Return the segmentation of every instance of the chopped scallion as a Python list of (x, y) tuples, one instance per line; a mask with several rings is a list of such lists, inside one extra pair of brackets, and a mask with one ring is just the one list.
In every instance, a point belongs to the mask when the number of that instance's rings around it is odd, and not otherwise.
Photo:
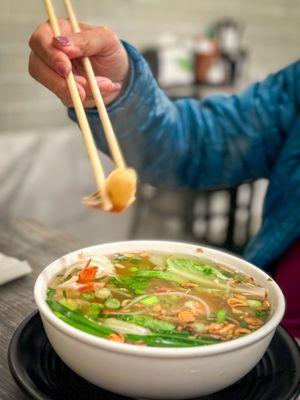
[(118, 299), (114, 298), (109, 298), (111, 299), (107, 299), (104, 304), (105, 306), (106, 307), (112, 309), (118, 309), (120, 306), (120, 301)]

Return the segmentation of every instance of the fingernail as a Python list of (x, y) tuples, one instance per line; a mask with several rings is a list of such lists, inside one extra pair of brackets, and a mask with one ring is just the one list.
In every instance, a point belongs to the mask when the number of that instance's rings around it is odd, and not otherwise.
[(63, 62), (59, 62), (55, 65), (57, 65), (57, 70), (60, 75), (64, 77), (66, 77), (68, 74), (68, 70), (66, 64)]
[(116, 91), (120, 89), (121, 89), (121, 84), (117, 83), (114, 83), (113, 90)]
[(64, 36), (56, 36), (54, 39), (59, 45), (64, 47), (72, 45), (71, 44), (71, 42), (68, 37)]

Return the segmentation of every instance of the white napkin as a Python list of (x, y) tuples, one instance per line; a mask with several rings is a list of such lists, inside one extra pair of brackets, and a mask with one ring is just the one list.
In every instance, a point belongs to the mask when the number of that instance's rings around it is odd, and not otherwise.
[(21, 277), (32, 272), (32, 270), (28, 262), (26, 261), (21, 261), (15, 258), (7, 256), (1, 253), (0, 254), (0, 285), (4, 284), (8, 282)]

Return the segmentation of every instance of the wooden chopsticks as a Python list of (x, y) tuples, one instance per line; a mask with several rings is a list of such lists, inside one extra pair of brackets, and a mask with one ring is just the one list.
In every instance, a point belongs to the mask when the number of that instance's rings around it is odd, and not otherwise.
[[(123, 156), (120, 150), (120, 148), (112, 127), (101, 93), (95, 77), (95, 75), (90, 61), (88, 57), (84, 57), (82, 60), (86, 75), (90, 86), (92, 91), (93, 97), (95, 101), (102, 124), (103, 128), (111, 153), (113, 159), (117, 167), (122, 168), (126, 167)], [(70, 20), (72, 28), (75, 33), (81, 31), (78, 23), (71, 0), (64, 0), (64, 2), (68, 16)]]
[[(78, 90), (72, 70), (66, 79), (78, 121), (80, 127), (83, 135), (97, 185), (102, 203), (103, 210), (110, 210), (112, 205), (106, 191), (105, 178), (104, 170), (101, 163), (92, 133), (89, 124)], [(113, 130), (107, 111), (97, 83), (92, 66), (88, 57), (83, 57), (83, 64), (92, 92), (98, 111), (113, 159), (117, 167), (126, 169), (126, 165)], [(53, 32), (56, 37), (61, 35), (60, 29), (51, 0), (44, 0), (45, 5)], [(66, 9), (74, 32), (80, 32), (80, 28), (77, 20), (70, 0), (64, 0)]]

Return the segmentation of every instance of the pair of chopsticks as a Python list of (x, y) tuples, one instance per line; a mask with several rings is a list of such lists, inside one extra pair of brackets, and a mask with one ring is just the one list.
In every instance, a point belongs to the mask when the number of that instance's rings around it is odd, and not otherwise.
[[(105, 177), (104, 170), (100, 160), (93, 136), (89, 124), (78, 90), (72, 70), (66, 79), (78, 121), (80, 127), (83, 135), (97, 185), (103, 209), (108, 211), (111, 207), (111, 202), (106, 192)], [(117, 140), (114, 133), (104, 102), (98, 86), (94, 72), (90, 61), (88, 57), (84, 57), (82, 61), (84, 68), (92, 93), (99, 115), (112, 157), (117, 168), (127, 168)], [(44, 0), (51, 27), (55, 36), (60, 36), (61, 32), (52, 2), (52, 0)], [(64, 0), (65, 7), (74, 33), (80, 32), (80, 28), (73, 8), (71, 0)]]

